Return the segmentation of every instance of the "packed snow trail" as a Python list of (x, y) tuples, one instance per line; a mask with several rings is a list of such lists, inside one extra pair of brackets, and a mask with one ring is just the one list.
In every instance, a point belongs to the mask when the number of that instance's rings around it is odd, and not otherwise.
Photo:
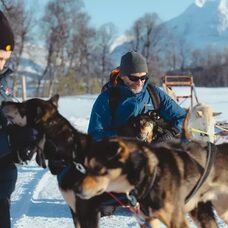
[[(62, 197), (58, 189), (57, 184), (56, 177), (51, 174), (48, 170), (37, 167), (35, 164), (24, 166), (18, 166), (19, 174), (16, 188), (13, 194), (11, 212), (12, 210), (12, 228), (74, 228), (73, 221), (68, 207)], [(130, 212), (125, 209), (120, 208), (111, 216), (102, 217), (100, 220), (100, 228), (140, 228), (134, 216)], [(220, 220), (220, 227), (223, 228), (228, 227)], [(160, 227), (165, 228), (162, 224)], [(193, 224), (191, 228), (195, 227)]]
[[(12, 207), (14, 212), (13, 215), (12, 225), (13, 224), (25, 214), (28, 214), (31, 206), (32, 206), (31, 202), (32, 196), (32, 189), (34, 189), (40, 181), (45, 172), (44, 170), (40, 170), (38, 171), (39, 168), (35, 167), (22, 167), (17, 170), (19, 170), (19, 174), (18, 178), (17, 187), (13, 195), (12, 200)], [(19, 201), (24, 202), (20, 204), (16, 202)]]
[[(56, 178), (55, 176), (51, 175), (49, 171), (43, 169), (33, 165), (29, 166), (23, 166), (18, 168), (19, 172), (17, 185), (12, 197), (12, 205), (11, 209), (12, 213), (12, 228), (30, 228), (32, 227), (36, 228), (73, 228), (73, 221), (69, 209), (58, 190)], [(121, 227), (125, 228), (137, 228), (139, 227), (134, 217), (128, 212), (122, 209), (116, 211), (115, 215), (103, 217), (100, 222), (100, 227), (103, 228)]]

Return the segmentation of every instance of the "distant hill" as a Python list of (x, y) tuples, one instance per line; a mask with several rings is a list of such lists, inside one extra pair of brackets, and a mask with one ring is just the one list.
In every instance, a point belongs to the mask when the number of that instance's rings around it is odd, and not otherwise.
[(228, 46), (228, 13), (227, 0), (215, 0), (211, 1), (206, 1), (204, 5), (200, 6), (196, 4), (191, 4), (182, 14), (177, 17), (170, 20), (164, 23), (168, 30), (178, 37), (186, 39), (187, 43), (193, 48), (204, 48), (210, 45), (214, 46), (218, 48), (223, 48), (224, 46)]
[[(183, 13), (176, 17), (164, 23), (160, 26), (165, 26), (169, 32), (170, 32), (178, 39), (185, 40), (185, 43), (192, 49), (203, 49), (209, 46), (212, 46), (218, 49), (222, 49), (228, 45), (228, 0), (217, 0), (199, 1), (199, 0), (189, 6)], [(119, 61), (122, 54), (129, 50), (130, 46), (127, 38), (122, 38), (122, 44), (119, 39), (117, 45), (113, 44), (115, 47), (112, 52), (113, 61), (118, 64)]]
[(47, 54), (47, 52), (45, 48), (36, 45), (26, 44), (23, 52), (22, 57), (20, 61), (20, 65), (18, 71), (18, 72), (20, 75), (21, 76), (25, 76), (27, 77), (27, 81), (33, 80), (42, 75), (45, 65), (45, 57)]

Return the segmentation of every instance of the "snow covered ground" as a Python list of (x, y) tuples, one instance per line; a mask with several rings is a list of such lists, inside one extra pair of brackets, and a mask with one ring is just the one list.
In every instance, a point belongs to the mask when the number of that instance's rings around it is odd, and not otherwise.
[[(12, 205), (11, 209), (12, 219), (12, 228), (74, 228), (69, 210), (59, 192), (55, 176), (52, 176), (49, 171), (38, 167), (34, 161), (31, 161), (28, 165), (18, 166), (19, 174), (16, 189), (12, 197)], [(84, 96), (66, 97), (60, 98), (60, 113), (70, 120), (73, 125), (80, 131), (86, 132), (92, 106), (96, 97), (93, 95), (82, 95)], [(228, 88), (219, 88), (215, 89), (201, 88), (196, 89), (199, 101), (205, 102), (214, 108), (214, 110), (222, 113), (218, 120), (228, 120)], [(114, 215), (101, 218), (100, 223), (100, 228), (138, 228), (139, 226), (135, 218), (128, 212), (121, 209), (116, 211)], [(178, 88), (179, 94), (188, 93), (182, 88)], [(228, 227), (220, 220), (220, 227)], [(182, 105), (189, 106), (185, 101)]]

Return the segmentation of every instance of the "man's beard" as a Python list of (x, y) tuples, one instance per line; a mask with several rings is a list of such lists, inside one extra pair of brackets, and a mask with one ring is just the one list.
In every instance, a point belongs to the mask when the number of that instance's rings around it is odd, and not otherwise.
[(140, 93), (142, 90), (143, 86), (141, 87), (136, 88), (138, 89), (131, 88), (131, 91), (135, 94)]

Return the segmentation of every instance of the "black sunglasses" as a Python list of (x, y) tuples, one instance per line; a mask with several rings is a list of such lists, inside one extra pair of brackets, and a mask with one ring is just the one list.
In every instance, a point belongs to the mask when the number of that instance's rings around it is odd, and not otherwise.
[(125, 75), (129, 78), (128, 79), (134, 82), (136, 82), (140, 80), (143, 81), (147, 79), (149, 77), (146, 75), (140, 77), (131, 75)]

